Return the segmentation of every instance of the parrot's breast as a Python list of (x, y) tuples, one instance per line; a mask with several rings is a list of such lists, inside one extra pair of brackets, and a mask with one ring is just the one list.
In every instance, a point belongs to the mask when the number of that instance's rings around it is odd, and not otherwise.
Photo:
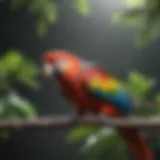
[(98, 107), (101, 103), (90, 96), (84, 86), (83, 81), (80, 77), (79, 79), (77, 74), (76, 78), (74, 77), (75, 78), (68, 77), (70, 78), (65, 77), (61, 77), (59, 80), (59, 84), (61, 89), (61, 91), (65, 98), (66, 98), (73, 104), (75, 108), (77, 107), (87, 111), (93, 112), (97, 112), (99, 109)]

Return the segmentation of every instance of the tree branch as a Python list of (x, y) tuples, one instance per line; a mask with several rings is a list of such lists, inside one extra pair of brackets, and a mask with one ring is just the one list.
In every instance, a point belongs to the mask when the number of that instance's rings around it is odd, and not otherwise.
[[(53, 130), (64, 129), (68, 128), (73, 127), (73, 124), (70, 118), (70, 116), (65, 115), (61, 115), (57, 116), (58, 115), (51, 117), (45, 117), (32, 119), (12, 120), (0, 120), (0, 131), (20, 131), (33, 130), (31, 131), (40, 130)], [(139, 129), (148, 133), (148, 132), (160, 134), (160, 119), (150, 118), (135, 117), (128, 119), (110, 119), (108, 118), (104, 120), (100, 119), (97, 119), (97, 117), (89, 116), (81, 118), (79, 118), (77, 122), (79, 123), (77, 124), (90, 125), (104, 125), (112, 127), (128, 127), (126, 128), (136, 127)]]

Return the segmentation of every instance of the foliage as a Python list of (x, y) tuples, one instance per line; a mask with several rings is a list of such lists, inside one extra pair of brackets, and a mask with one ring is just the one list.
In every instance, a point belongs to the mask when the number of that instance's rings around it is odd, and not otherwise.
[[(102, 128), (97, 134), (89, 136), (83, 149), (86, 153), (88, 150), (88, 159), (91, 160), (104, 159), (108, 159), (113, 160), (118, 158), (119, 159), (127, 160), (127, 158), (125, 154), (123, 153), (126, 153), (126, 149), (124, 144), (123, 142), (114, 130), (107, 128)], [(114, 154), (113, 152), (114, 150)], [(122, 147), (119, 147), (120, 146)]]
[[(90, 127), (78, 126), (80, 127), (73, 128), (69, 133), (67, 137), (69, 142), (73, 144), (79, 142), (83, 141), (84, 145), (82, 146), (82, 150), (88, 157), (88, 159), (95, 160), (102, 159), (106, 159), (110, 160), (115, 159), (123, 160), (127, 159), (127, 154), (125, 146), (123, 142), (113, 129), (105, 127), (98, 127), (94, 126)], [(151, 101), (152, 106), (144, 108), (143, 108), (148, 100), (148, 96), (151, 91), (152, 91), (155, 84), (154, 80), (138, 72), (133, 71), (129, 73), (127, 80), (123, 83), (126, 88), (131, 95), (135, 102), (136, 102), (137, 108), (135, 112), (133, 112), (133, 115), (153, 116), (155, 116), (159, 115), (160, 111), (160, 93), (155, 93), (155, 98), (152, 103)], [(159, 147), (160, 145), (160, 137), (155, 135), (154, 140), (155, 140), (154, 147)]]
[(75, 8), (80, 14), (85, 16), (89, 14), (90, 13), (90, 9), (91, 3), (90, 5), (90, 0), (73, 0), (73, 8)]
[(33, 88), (37, 88), (39, 85), (35, 77), (40, 74), (39, 73), (38, 67), (33, 63), (28, 60), (18, 51), (14, 50), (10, 50), (9, 52), (5, 53), (5, 56), (1, 57), (0, 63), (0, 67), (1, 73), (0, 80), (3, 82), (0, 84), (7, 83), (6, 85), (8, 85), (13, 81), (17, 81), (21, 82), (29, 87)]
[[(23, 85), (32, 89), (37, 89), (39, 86), (39, 84), (35, 77), (39, 75), (39, 73), (38, 68), (31, 62), (25, 57), (23, 56), (21, 52), (14, 50), (10, 50), (0, 57), (0, 118), (3, 119), (17, 119), (22, 117), (29, 118), (36, 116), (36, 111), (33, 104), (25, 98), (24, 98), (18, 94), (14, 87), (18, 84), (23, 84)], [(0, 133), (0, 138), (6, 138), (8, 137), (8, 133), (4, 132)]]
[(53, 23), (56, 22), (57, 18), (57, 3), (56, 1), (46, 0), (29, 0), (31, 1), (23, 0), (11, 0), (11, 2), (10, 6), (12, 10), (15, 10), (22, 7), (26, 7), (27, 11), (30, 13), (35, 15), (36, 17), (36, 24), (35, 22), (36, 30), (37, 32), (40, 37), (44, 36), (47, 32), (48, 25)]
[(70, 131), (70, 133), (67, 138), (67, 139), (69, 143), (76, 142), (83, 140), (85, 138), (87, 137), (85, 136), (88, 136), (92, 133), (96, 131), (98, 131), (96, 130), (100, 127), (94, 126), (86, 126), (80, 125), (82, 126), (79, 126)]
[(124, 0), (124, 4), (126, 8), (123, 11), (116, 13), (114, 17), (113, 18), (113, 22), (120, 23), (131, 26), (137, 26), (140, 30), (140, 31), (136, 39), (136, 45), (138, 46), (142, 46), (147, 45), (150, 41), (154, 40), (159, 36), (160, 20), (160, 10), (159, 5), (160, 7), (160, 1), (158, 0)]
[(147, 100), (148, 95), (152, 89), (154, 85), (155, 85), (154, 80), (151, 79), (146, 76), (141, 74), (137, 72), (130, 72), (128, 76), (128, 79), (126, 83), (125, 84), (126, 88), (135, 100), (139, 101), (143, 101)]
[[(35, 27), (36, 25), (36, 30), (39, 36), (42, 37), (46, 35), (48, 28), (49, 25), (54, 23), (57, 22), (58, 18), (58, 6), (61, 1), (59, 0), (29, 0), (31, 1), (25, 0), (11, 0), (11, 4), (10, 5), (12, 10), (16, 10), (17, 9), (25, 6), (28, 12), (35, 15), (36, 16), (36, 20)], [(82, 15), (87, 16), (90, 11), (90, 0), (70, 0), (69, 3), (71, 3), (71, 7), (73, 8), (77, 11)]]
[[(115, 14), (112, 19), (112, 22), (117, 23), (128, 26), (135, 26), (140, 29), (139, 30), (135, 43), (136, 45), (140, 47), (146, 45), (153, 40), (154, 40), (159, 36), (160, 18), (160, 11), (159, 7), (160, 5), (160, 1), (158, 0), (123, 0), (125, 9)], [(45, 36), (48, 30), (48, 26), (57, 22), (59, 14), (58, 13), (59, 5), (61, 2), (61, 0), (29, 0), (31, 1), (23, 0), (11, 0), (11, 8), (14, 10), (25, 6), (28, 12), (35, 15), (36, 17), (36, 21), (35, 25), (37, 33), (41, 37)], [(91, 0), (68, 0), (68, 2), (72, 8), (82, 15), (85, 16), (89, 14), (91, 10)]]

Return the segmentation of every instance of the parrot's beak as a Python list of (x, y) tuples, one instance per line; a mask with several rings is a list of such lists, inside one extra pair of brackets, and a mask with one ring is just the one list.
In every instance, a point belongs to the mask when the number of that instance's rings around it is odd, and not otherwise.
[(44, 64), (43, 67), (43, 72), (45, 77), (47, 78), (51, 78), (54, 72), (54, 66), (51, 64)]

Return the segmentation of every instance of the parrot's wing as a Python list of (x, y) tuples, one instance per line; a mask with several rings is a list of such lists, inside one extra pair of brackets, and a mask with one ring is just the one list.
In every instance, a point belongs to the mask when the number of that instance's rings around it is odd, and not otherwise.
[(94, 74), (85, 80), (85, 85), (89, 94), (95, 98), (102, 101), (115, 105), (121, 110), (127, 110), (131, 108), (132, 106), (132, 102), (130, 98), (130, 97), (126, 91), (122, 86), (119, 81), (110, 76), (101, 75), (95, 74)]

